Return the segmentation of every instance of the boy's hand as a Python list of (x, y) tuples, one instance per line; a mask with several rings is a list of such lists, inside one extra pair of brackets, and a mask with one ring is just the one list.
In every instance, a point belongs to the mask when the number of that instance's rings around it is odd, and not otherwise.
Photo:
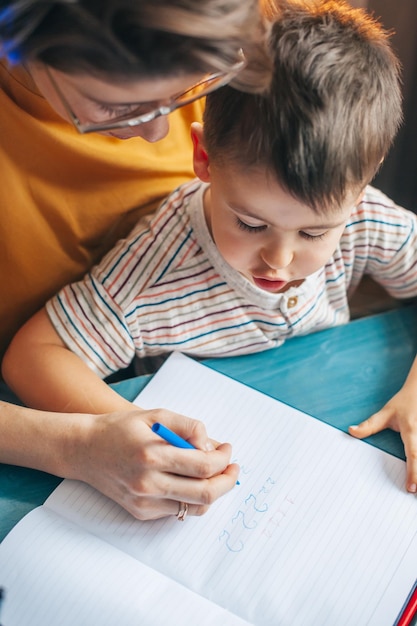
[(349, 427), (349, 433), (354, 436), (361, 439), (369, 436), (387, 428), (390, 428), (400, 433), (404, 445), (407, 465), (406, 489), (412, 493), (417, 493), (417, 391), (416, 386), (407, 381), (400, 391), (379, 411), (363, 422), (358, 425)]

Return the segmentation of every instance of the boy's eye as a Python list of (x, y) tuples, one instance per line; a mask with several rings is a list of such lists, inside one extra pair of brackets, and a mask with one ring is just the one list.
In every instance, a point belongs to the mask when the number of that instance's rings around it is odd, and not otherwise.
[(317, 241), (323, 239), (326, 234), (326, 232), (321, 233), (316, 235), (313, 235), (303, 231), (300, 231), (300, 235), (304, 238), (308, 240), (312, 240)]
[(238, 227), (247, 232), (254, 233), (260, 232), (266, 229), (267, 227), (266, 225), (262, 225), (256, 226), (250, 225), (242, 221), (240, 218), (236, 217), (236, 219)]

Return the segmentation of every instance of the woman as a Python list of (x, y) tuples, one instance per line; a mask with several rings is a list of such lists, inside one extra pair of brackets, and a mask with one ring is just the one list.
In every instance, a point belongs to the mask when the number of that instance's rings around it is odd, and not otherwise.
[[(161, 198), (181, 182), (192, 177), (189, 122), (201, 119), (201, 103), (195, 99), (230, 80), (244, 88), (263, 90), (270, 75), (262, 48), (262, 29), (256, 0), (64, 0), (53, 2), (40, 0), (0, 1), (0, 102), (1, 214), (1, 271), (3, 296), (0, 300), (1, 352), (19, 326), (64, 284), (82, 275), (121, 236), (125, 235), (139, 216), (153, 209)], [(112, 498), (141, 520), (182, 512), (186, 501), (190, 514), (202, 514), (210, 503), (235, 485), (237, 468), (230, 464), (230, 445), (224, 444), (214, 450), (201, 423), (177, 415), (143, 411), (102, 415), (52, 414), (1, 403), (1, 462), (33, 467), (62, 476), (84, 480)], [(200, 450), (183, 452), (168, 446), (162, 459), (150, 426), (156, 421), (163, 421)], [(171, 112), (170, 125), (165, 114)]]

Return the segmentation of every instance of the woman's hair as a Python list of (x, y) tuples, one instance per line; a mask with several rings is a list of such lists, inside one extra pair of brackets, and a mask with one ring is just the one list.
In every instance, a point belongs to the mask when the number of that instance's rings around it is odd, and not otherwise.
[(238, 87), (262, 91), (270, 80), (270, 65), (265, 50), (264, 26), (259, 13), (258, 0), (0, 0), (0, 56), (6, 56), (10, 62), (40, 61), (66, 73), (87, 73), (122, 81), (132, 78), (226, 71), (239, 60), (239, 52), (242, 48), (249, 64), (235, 82)]
[(340, 206), (350, 193), (358, 193), (373, 177), (391, 145), (402, 119), (399, 63), (390, 46), (388, 35), (377, 22), (362, 10), (354, 9), (343, 0), (262, 0), (272, 26), (270, 47), (274, 68), (270, 90), (265, 96), (244, 94), (226, 86), (207, 97), (205, 116), (205, 135), (207, 151), (212, 161), (227, 162), (244, 167), (263, 167), (293, 196), (318, 211)]

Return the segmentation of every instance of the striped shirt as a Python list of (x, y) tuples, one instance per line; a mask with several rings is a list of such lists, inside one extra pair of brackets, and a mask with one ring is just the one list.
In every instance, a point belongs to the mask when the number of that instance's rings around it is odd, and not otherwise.
[(140, 222), (126, 239), (119, 241), (113, 250), (82, 280), (64, 288), (46, 305), (51, 321), (64, 343), (102, 377), (129, 365), (135, 356), (142, 357), (177, 351), (200, 357), (230, 356), (261, 351), (278, 346), (291, 337), (346, 323), (349, 319), (348, 301), (364, 274), (370, 275), (395, 298), (408, 298), (417, 295), (417, 216), (397, 206), (379, 191), (368, 186), (363, 200), (353, 211), (336, 250), (326, 266), (307, 278), (299, 287), (293, 287), (279, 295), (261, 290), (230, 267), (219, 253), (210, 235), (204, 218), (203, 203), (204, 184), (194, 180), (172, 193), (148, 223)]

